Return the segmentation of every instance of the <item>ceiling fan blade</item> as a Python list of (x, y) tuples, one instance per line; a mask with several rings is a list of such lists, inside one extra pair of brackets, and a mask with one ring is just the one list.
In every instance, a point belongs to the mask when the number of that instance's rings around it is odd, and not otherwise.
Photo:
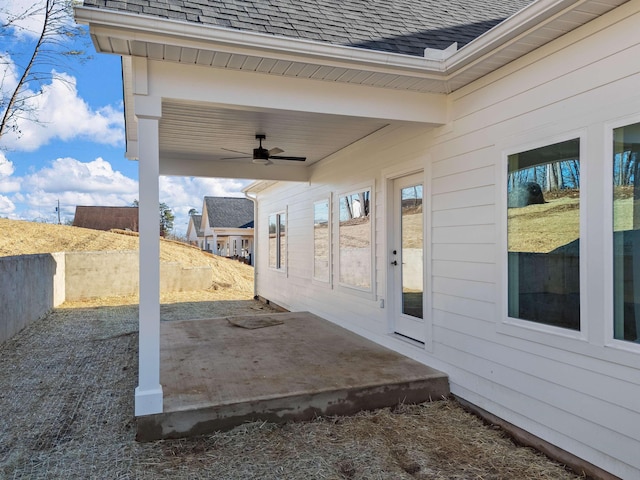
[(245, 155), (251, 155), (250, 153), (234, 150), (233, 149), (221, 148), (223, 150), (231, 152), (238, 153)]
[(284, 152), (285, 151), (277, 147), (275, 147), (269, 150), (269, 155), (271, 156), (279, 154)]
[(306, 157), (300, 157), (282, 156), (271, 156), (268, 158), (278, 160), (302, 161), (306, 161)]
[(223, 157), (218, 160), (227, 160), (244, 159), (251, 159), (254, 157), (250, 156), (244, 156), (240, 157)]

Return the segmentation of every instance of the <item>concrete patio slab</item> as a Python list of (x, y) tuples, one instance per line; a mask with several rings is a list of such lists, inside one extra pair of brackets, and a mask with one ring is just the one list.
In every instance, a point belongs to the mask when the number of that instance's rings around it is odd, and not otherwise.
[[(311, 419), (320, 415), (343, 415), (405, 403), (417, 403), (441, 398), (449, 394), (448, 378), (445, 374), (378, 345), (307, 312), (252, 315), (251, 328), (242, 328), (229, 322), (226, 318), (165, 322), (161, 323), (161, 381), (164, 391), (164, 413), (138, 417), (138, 440), (144, 441), (197, 435), (232, 428), (245, 422), (256, 421), (282, 422)], [(266, 328), (255, 328), (256, 321), (262, 318)]]

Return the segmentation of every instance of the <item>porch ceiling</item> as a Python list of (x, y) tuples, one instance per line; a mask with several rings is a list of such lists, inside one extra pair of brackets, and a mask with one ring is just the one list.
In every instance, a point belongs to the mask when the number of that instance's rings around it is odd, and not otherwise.
[[(234, 158), (250, 156), (258, 143), (254, 136), (258, 133), (267, 134), (262, 146), (268, 149), (278, 147), (285, 151), (279, 155), (308, 157), (303, 165), (307, 166), (339, 150), (381, 128), (389, 123), (381, 120), (344, 116), (282, 110), (257, 110), (222, 108), (206, 104), (197, 104), (164, 99), (160, 127), (160, 154), (163, 159), (222, 161), (237, 164), (252, 164), (251, 158)], [(295, 165), (299, 163), (273, 159), (274, 164)]]
[[(358, 117), (269, 109), (224, 108), (216, 105), (164, 99), (162, 107), (162, 116), (159, 127), (160, 141), (160, 174), (168, 175), (206, 176), (263, 180), (308, 181), (310, 165), (389, 125), (388, 121)], [(267, 135), (262, 147), (269, 149), (277, 147), (285, 151), (278, 155), (306, 157), (304, 162), (272, 159), (269, 165), (253, 164), (251, 156), (259, 141), (254, 138), (259, 133)]]

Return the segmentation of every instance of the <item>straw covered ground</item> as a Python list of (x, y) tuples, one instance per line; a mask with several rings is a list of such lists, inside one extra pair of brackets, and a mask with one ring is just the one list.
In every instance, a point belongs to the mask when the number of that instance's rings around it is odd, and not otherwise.
[[(513, 479), (528, 478), (556, 480), (581, 478), (538, 452), (515, 444), (501, 429), (487, 425), (452, 400), (361, 413), (350, 418), (319, 418), (314, 421), (280, 426), (262, 423), (247, 424), (231, 431), (188, 439), (135, 443), (135, 419), (133, 415), (133, 394), (137, 381), (137, 297), (115, 297), (65, 304), (0, 346), (0, 478), (15, 479), (334, 479)], [(221, 276), (216, 287), (206, 291), (162, 294), (161, 321), (266, 313), (270, 307), (252, 300), (251, 275), (251, 267), (212, 257), (193, 249), (162, 241), (163, 254), (174, 260), (184, 254), (186, 262), (209, 262)], [(83, 231), (77, 228), (0, 220), (0, 256), (70, 250), (129, 250), (137, 248), (137, 238), (108, 232)]]
[[(515, 445), (500, 429), (487, 425), (451, 400), (362, 413), (350, 418), (319, 418), (314, 421), (283, 425), (250, 423), (228, 432), (188, 439), (141, 443), (134, 441), (133, 392), (137, 382), (137, 307), (132, 299), (109, 299), (103, 307), (98, 302), (66, 304), (27, 328), (0, 347), (0, 408), (4, 422), (0, 434), (0, 479), (62, 479), (344, 479), (573, 479), (580, 478), (534, 450)], [(266, 312), (269, 307), (252, 300), (218, 300), (215, 292), (191, 292), (162, 297), (161, 317), (163, 321)]]

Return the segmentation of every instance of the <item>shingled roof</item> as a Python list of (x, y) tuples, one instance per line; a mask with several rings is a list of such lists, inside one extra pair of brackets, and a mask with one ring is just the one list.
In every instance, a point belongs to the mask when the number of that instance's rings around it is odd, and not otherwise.
[(245, 31), (309, 40), (373, 50), (419, 56), (423, 56), (425, 48), (443, 49), (456, 42), (460, 48), (532, 2), (534, 0), (448, 0), (260, 0), (256, 1), (244, 0), (84, 0), (84, 6), (101, 8)]
[(247, 198), (229, 197), (204, 197), (204, 201), (210, 227), (215, 228), (247, 228), (248, 224), (253, 223), (254, 207), (253, 202)]
[(196, 236), (198, 237), (202, 237), (203, 235), (201, 228), (202, 215), (198, 214), (192, 214), (190, 217), (192, 223), (194, 227)]

